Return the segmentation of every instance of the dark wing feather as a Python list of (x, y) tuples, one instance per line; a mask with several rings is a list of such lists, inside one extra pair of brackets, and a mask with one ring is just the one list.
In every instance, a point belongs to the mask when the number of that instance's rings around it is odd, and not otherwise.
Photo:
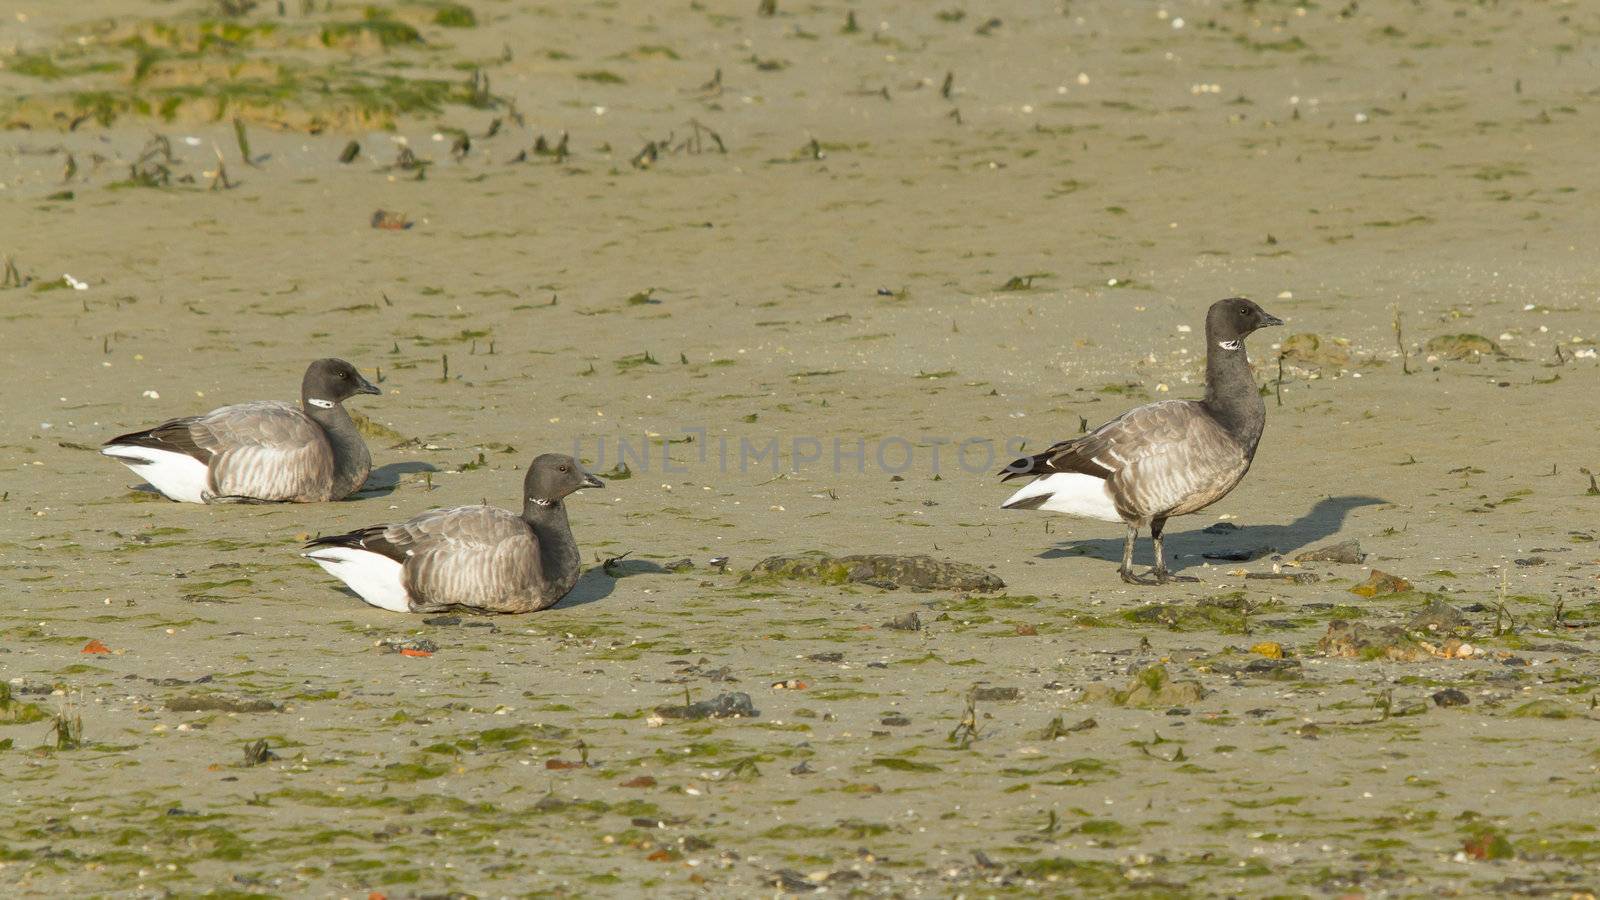
[(1104, 424), (1088, 434), (1054, 444), (1043, 452), (1016, 460), (1002, 470), (1002, 481), (1025, 476), (1043, 476), (1062, 473), (1081, 473), (1104, 479), (1109, 479), (1141, 455), (1145, 447), (1181, 440), (1187, 431), (1197, 402), (1186, 400), (1160, 401), (1136, 408)]
[(1014, 460), (1000, 472), (1002, 482), (1026, 476), (1041, 476), (1063, 472), (1079, 472), (1104, 479), (1110, 476), (1111, 471), (1093, 462), (1093, 454), (1085, 452), (1085, 444), (1092, 435), (1085, 436), (1056, 443), (1040, 453)]
[(343, 534), (322, 536), (313, 539), (306, 544), (307, 549), (323, 546), (353, 548), (377, 553), (403, 564), (407, 561), (412, 542), (410, 533), (390, 525), (374, 525)]
[(198, 443), (194, 427), (201, 417), (193, 416), (170, 420), (147, 430), (125, 434), (106, 441), (104, 446), (118, 445), (135, 446), (185, 454), (208, 465), (213, 456), (212, 450)]

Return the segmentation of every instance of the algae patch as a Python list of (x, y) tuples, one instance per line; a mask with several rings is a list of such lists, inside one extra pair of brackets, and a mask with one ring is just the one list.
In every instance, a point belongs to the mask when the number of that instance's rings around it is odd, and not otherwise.
[(974, 565), (951, 561), (941, 561), (925, 555), (898, 555), (876, 554), (833, 557), (821, 553), (767, 557), (742, 578), (744, 582), (764, 580), (802, 580), (827, 585), (862, 584), (890, 589), (905, 588), (921, 591), (945, 590), (985, 592), (1001, 590), (1006, 586), (1000, 578)]
[(1164, 665), (1156, 664), (1145, 668), (1134, 674), (1124, 689), (1119, 690), (1105, 683), (1094, 683), (1084, 688), (1083, 697), (1084, 702), (1095, 702), (1135, 708), (1153, 708), (1182, 706), (1202, 699), (1206, 693), (1198, 682), (1191, 680), (1174, 680)]

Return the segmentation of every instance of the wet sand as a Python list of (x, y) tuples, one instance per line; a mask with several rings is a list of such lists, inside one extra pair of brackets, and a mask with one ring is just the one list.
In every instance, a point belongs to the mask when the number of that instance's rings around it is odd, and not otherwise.
[[(442, 28), (422, 6), (393, 8), (427, 43), (389, 47), (319, 37), (360, 10), (291, 15), (223, 61), (292, 60), (329, 78), (491, 79), (481, 110), (454, 87), (436, 113), (357, 114), (302, 84), (267, 105), (230, 107), (220, 122), (203, 90), (161, 120), (160, 85), (219, 78), (212, 56), (167, 56), (150, 84), (130, 81), (131, 52), (75, 42), (98, 19), (183, 21), (200, 3), (22, 3), (27, 20), (0, 25), (0, 246), (29, 284), (0, 292), (6, 361), (0, 666), (15, 701), (0, 716), (8, 818), (0, 828), (0, 883), (9, 893), (361, 895), (753, 896), (810, 891), (873, 896), (1561, 893), (1594, 891), (1596, 556), (1590, 476), (1597, 361), (1594, 12), (1577, 6), (1185, 4), (777, 4), (596, 4), (476, 3), (474, 28)], [(1204, 307), (1237, 293), (1289, 322), (1250, 341), (1270, 416), (1254, 469), (1221, 504), (1169, 525), (1168, 552), (1200, 584), (1134, 589), (1118, 581), (1119, 526), (998, 510), (1007, 442), (1040, 447), (1151, 399), (1200, 394)], [(539, 451), (575, 449), (604, 475), (622, 440), (652, 455), (569, 507), (590, 573), (561, 605), (537, 615), (436, 625), (366, 607), (296, 553), (302, 538), (482, 500), (514, 507), (523, 464)], [(355, 500), (322, 506), (193, 506), (155, 500), (126, 469), (89, 451), (109, 436), (239, 399), (292, 398), (307, 359), (347, 357), (386, 389), (351, 405), (373, 419), (374, 483)], [(987, 567), (1008, 585), (1000, 595), (740, 581), (763, 556), (803, 552), (929, 554)], [(1333, 620), (1403, 626), (1432, 601), (1462, 610), (1473, 657), (1408, 661), (1328, 656), (1318, 645)], [(1143, 709), (1100, 697), (1156, 663), (1186, 687)], [(746, 691), (760, 716), (683, 723), (655, 710)], [(155, 99), (152, 114), (78, 121), (88, 91)], [(165, 187), (126, 185), (153, 133), (171, 142)], [(174, 700), (217, 694), (272, 703), (272, 711), (171, 710)], [(1354, 539), (1365, 564), (1291, 563), (1303, 549)], [(1349, 592), (1375, 569), (1409, 578), (1414, 590), (1367, 599)], [(79, 745), (59, 748), (51, 716), (82, 717)], [(1276, 570), (1317, 574), (1315, 584), (1243, 578)], [(208, 192), (218, 147), (235, 188)], [(241, 160), (232, 114), (244, 119), (256, 165)], [(371, 228), (376, 209), (404, 214), (410, 229)], [(382, 643), (422, 640), (432, 656), (385, 653)], [(402, 138), (427, 169), (393, 169)], [(1450, 359), (1464, 333), (1496, 347)], [(1261, 664), (1260, 642), (1280, 644), (1291, 663)], [(1260, 548), (1268, 555), (1230, 563), (1203, 554)], [(246, 766), (245, 747), (263, 738), (274, 757)], [(566, 132), (569, 157), (532, 152)], [(1018, 689), (970, 705), (973, 687)], [(884, 627), (916, 611), (921, 631)]]

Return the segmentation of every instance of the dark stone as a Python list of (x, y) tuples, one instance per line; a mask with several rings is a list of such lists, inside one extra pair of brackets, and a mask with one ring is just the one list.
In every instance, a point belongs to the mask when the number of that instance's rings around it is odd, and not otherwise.
[(1000, 702), (1015, 701), (1021, 697), (1020, 689), (1013, 687), (974, 687), (971, 692), (971, 699), (975, 701), (988, 702)]
[(1300, 660), (1290, 659), (1255, 658), (1244, 664), (1223, 660), (1210, 664), (1213, 670), (1223, 675), (1257, 677), (1272, 679), (1290, 679), (1300, 677), (1302, 666)]
[(818, 891), (823, 889), (822, 885), (811, 882), (798, 872), (791, 869), (781, 869), (767, 878), (767, 882), (770, 886), (780, 888), (785, 891), (797, 893)]
[(1559, 653), (1582, 655), (1589, 652), (1586, 648), (1572, 643), (1559, 642), (1555, 643), (1549, 643), (1529, 645), (1527, 649), (1538, 652)]
[(1399, 661), (1416, 661), (1431, 658), (1431, 654), (1408, 635), (1404, 629), (1395, 625), (1375, 627), (1352, 623), (1342, 620), (1335, 620), (1329, 623), (1327, 633), (1318, 641), (1318, 649), (1324, 656), (1363, 659), (1387, 659)]
[(1413, 630), (1447, 634), (1470, 625), (1469, 620), (1460, 610), (1442, 601), (1435, 599), (1415, 614), (1407, 623), (1407, 627)]
[(1246, 580), (1259, 580), (1276, 581), (1295, 584), (1307, 584), (1319, 582), (1321, 577), (1314, 573), (1306, 572), (1286, 572), (1256, 573), (1252, 572), (1245, 575)]
[(1367, 580), (1355, 587), (1351, 588), (1350, 592), (1359, 596), (1370, 598), (1377, 596), (1408, 592), (1414, 587), (1407, 579), (1387, 573), (1377, 569), (1372, 569)]
[(1286, 669), (1300, 669), (1300, 659), (1253, 659), (1244, 667), (1244, 671), (1256, 674), (1263, 672), (1281, 672)]
[(914, 611), (898, 617), (884, 624), (885, 628), (907, 631), (920, 631), (922, 627), (918, 613)]
[[(145, 679), (156, 685), (166, 687), (180, 686), (194, 684), (205, 684), (213, 681), (213, 676), (208, 674), (191, 680), (172, 677), (157, 679)], [(53, 687), (46, 686), (43, 692), (48, 693), (53, 692)], [(130, 674), (129, 678), (137, 678)], [(30, 692), (23, 689), (22, 693)]]
[(426, 638), (418, 638), (414, 639), (386, 639), (381, 642), (381, 653), (398, 653), (404, 650), (411, 650), (430, 654), (436, 652), (439, 648), (436, 643)]
[(244, 746), (244, 766), (251, 767), (263, 764), (277, 758), (275, 754), (271, 751), (266, 739), (261, 739)]
[(189, 695), (168, 700), (166, 706), (168, 710), (177, 712), (208, 711), (239, 713), (254, 713), (276, 711), (278, 705), (263, 699), (248, 699), (219, 694)]
[(680, 706), (663, 706), (655, 708), (656, 713), (666, 718), (697, 720), (709, 718), (757, 717), (761, 714), (754, 708), (750, 695), (743, 692), (722, 693), (713, 699)]
[(1256, 547), (1204, 552), (1202, 556), (1207, 559), (1218, 561), (1251, 561), (1277, 552), (1275, 548), (1265, 545)]
[(1359, 541), (1350, 540), (1315, 548), (1303, 552), (1294, 557), (1297, 562), (1329, 562), (1353, 564), (1359, 564), (1364, 561), (1365, 555), (1360, 548)]
[(1430, 696), (1436, 705), (1443, 707), (1465, 706), (1471, 702), (1468, 695), (1462, 691), (1452, 688), (1438, 691)]

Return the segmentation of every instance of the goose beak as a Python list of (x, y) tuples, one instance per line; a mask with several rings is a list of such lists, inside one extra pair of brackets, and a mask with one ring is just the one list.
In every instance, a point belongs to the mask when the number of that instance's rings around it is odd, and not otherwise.
[(362, 376), (360, 384), (357, 388), (356, 394), (363, 394), (382, 395), (382, 390)]
[(600, 489), (605, 487), (604, 482), (591, 474), (585, 473), (583, 486), (587, 488), (593, 488)]
[(1262, 326), (1281, 326), (1285, 324), (1283, 320), (1269, 313), (1262, 311)]

